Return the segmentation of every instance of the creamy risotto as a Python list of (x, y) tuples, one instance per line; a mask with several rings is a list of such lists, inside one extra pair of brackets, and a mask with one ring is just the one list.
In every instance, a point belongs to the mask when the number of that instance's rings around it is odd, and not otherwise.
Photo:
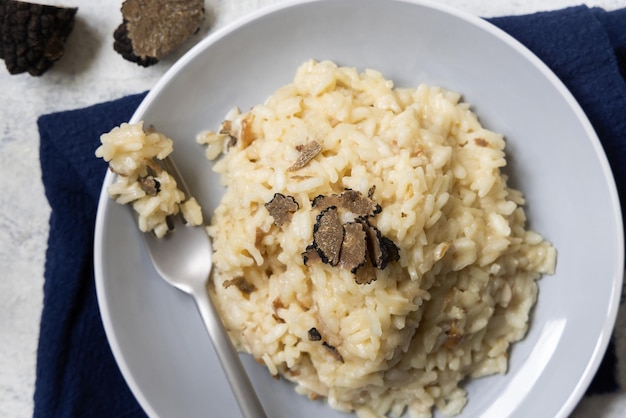
[(139, 227), (142, 232), (152, 232), (159, 237), (163, 237), (169, 230), (167, 218), (180, 213), (189, 225), (202, 225), (203, 221), (201, 209), (195, 198), (188, 196), (180, 189), (174, 177), (164, 167), (162, 162), (173, 152), (173, 140), (151, 128), (144, 131), (142, 122), (133, 124), (124, 123), (101, 136), (101, 144), (95, 152), (96, 156), (102, 158), (109, 163), (110, 170), (117, 174), (115, 181), (108, 187), (108, 192), (119, 204), (131, 204), (137, 214)]
[(207, 229), (213, 240), (215, 269), (210, 288), (235, 345), (264, 364), (272, 375), (284, 377), (296, 383), (296, 390), (312, 399), (323, 398), (334, 408), (367, 417), (407, 414), (412, 417), (429, 417), (435, 409), (450, 415), (460, 413), (467, 400), (461, 384), (465, 379), (506, 372), (509, 345), (525, 336), (537, 292), (536, 279), (555, 268), (556, 250), (537, 233), (526, 229), (522, 193), (509, 187), (500, 169), (506, 165), (503, 136), (483, 128), (459, 94), (436, 87), (396, 88), (377, 71), (340, 67), (331, 62), (308, 61), (299, 67), (292, 82), (246, 113), (231, 112), (219, 129), (198, 135), (227, 190)]
[[(435, 409), (450, 416), (461, 412), (467, 401), (463, 380), (506, 372), (509, 346), (524, 337), (537, 295), (536, 279), (555, 270), (556, 250), (537, 233), (526, 229), (522, 192), (509, 188), (501, 168), (506, 165), (503, 136), (483, 128), (467, 103), (460, 102), (460, 95), (437, 87), (396, 88), (377, 71), (340, 67), (331, 62), (308, 61), (298, 68), (293, 81), (247, 112), (231, 111), (217, 130), (200, 133), (198, 137), (227, 189), (208, 227), (214, 249), (214, 267), (209, 289), (237, 348), (254, 356), (273, 375), (295, 381), (296, 391), (313, 399), (321, 398), (340, 411), (355, 411), (359, 417), (397, 416), (430, 417)], [(131, 202), (140, 215), (140, 228), (162, 235), (167, 232), (166, 217), (190, 205), (188, 217), (203, 222), (196, 201), (187, 204), (172, 178), (155, 163), (171, 153), (171, 140), (156, 132), (144, 132), (141, 124), (125, 124), (102, 137), (103, 146), (97, 151), (119, 176), (108, 191), (121, 203)]]

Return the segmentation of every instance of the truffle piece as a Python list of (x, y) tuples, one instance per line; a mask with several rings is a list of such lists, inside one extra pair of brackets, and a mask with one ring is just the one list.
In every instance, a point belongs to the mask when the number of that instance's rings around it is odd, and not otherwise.
[(64, 54), (66, 41), (73, 29), (75, 16), (78, 9), (36, 4), (13, 0), (0, 0), (0, 58), (4, 58), (6, 67), (10, 74), (17, 74), (27, 72), (33, 76), (40, 76), (53, 66)]
[(482, 147), (487, 147), (490, 145), (488, 141), (486, 139), (482, 138), (475, 138), (474, 141), (477, 146)]
[(340, 253), (340, 266), (351, 271), (352, 274), (356, 273), (359, 268), (364, 265), (367, 259), (367, 235), (364, 227), (361, 223), (355, 222), (351, 222), (344, 225), (344, 236)]
[(377, 228), (365, 222), (364, 225), (367, 232), (368, 242), (368, 252), (373, 266), (380, 269), (385, 269), (387, 265), (390, 261), (397, 261), (399, 258), (399, 250), (393, 241), (388, 238), (383, 236)]
[(382, 236), (381, 241), (381, 247), (383, 250), (384, 258), (378, 267), (382, 269), (386, 268), (387, 264), (390, 262), (398, 261), (400, 257), (399, 249), (395, 243), (390, 239), (388, 237)]
[(343, 240), (344, 232), (344, 228), (339, 218), (336, 206), (331, 206), (322, 211), (317, 217), (314, 227), (313, 235), (314, 239), (313, 243), (317, 249), (322, 262), (335, 266), (339, 263), (339, 256)]
[(237, 287), (242, 293), (248, 295), (256, 290), (256, 286), (248, 281), (243, 276), (239, 276), (229, 280), (225, 280), (222, 287), (227, 288), (233, 285)]
[(323, 347), (326, 348), (329, 353), (338, 361), (342, 363), (344, 362), (344, 360), (342, 356), (337, 349), (337, 348), (324, 341), (325, 342), (322, 342)]
[(316, 263), (321, 262), (321, 258), (315, 246), (316, 245), (311, 244), (306, 247), (306, 251), (302, 253), (303, 261), (304, 265), (309, 266)]
[(319, 142), (315, 141), (311, 141), (303, 145), (299, 145), (295, 148), (301, 153), (298, 158), (291, 167), (288, 168), (288, 171), (295, 171), (300, 169), (305, 166), (321, 152), (322, 146)]
[(355, 273), (354, 279), (356, 283), (362, 285), (371, 283), (377, 279), (375, 267), (372, 264), (370, 259), (368, 258), (363, 265), (359, 267)]
[(369, 197), (363, 196), (360, 192), (350, 189), (346, 189), (340, 196), (343, 207), (357, 216), (362, 217), (368, 217), (380, 213), (382, 209), (381, 206)]
[(128, 31), (127, 22), (125, 19), (122, 24), (118, 26), (114, 32), (114, 50), (120, 54), (125, 59), (144, 67), (149, 67), (159, 62), (157, 58), (145, 56), (141, 57), (134, 53), (132, 42), (128, 36)]
[(313, 327), (308, 330), (308, 339), (311, 341), (319, 341), (323, 338), (322, 337), (318, 330), (314, 327)]
[(231, 120), (224, 120), (221, 125), (219, 132), (221, 134), (228, 135), (229, 139), (227, 146), (229, 148), (236, 145), (237, 141), (237, 136), (233, 129)]
[(152, 176), (148, 175), (149, 176), (139, 178), (138, 180), (140, 188), (149, 196), (155, 196), (159, 193), (161, 185), (159, 181)]
[[(313, 199), (312, 208), (322, 209), (313, 230), (313, 243), (302, 253), (304, 264), (308, 266), (321, 259), (322, 262), (348, 270), (355, 275), (355, 281), (359, 284), (367, 284), (377, 279), (376, 268), (383, 269), (392, 261), (398, 261), (400, 256), (398, 247), (389, 238), (382, 236), (380, 231), (369, 223), (368, 219), (381, 212), (383, 208), (372, 199), (376, 187), (371, 187), (366, 197), (361, 192), (346, 188), (340, 195), (335, 194), (328, 196), (320, 195)], [(354, 217), (352, 221), (345, 220), (346, 215)], [(317, 258), (313, 250), (317, 250)]]
[(124, 22), (114, 31), (114, 49), (126, 59), (143, 66), (148, 66), (154, 64), (177, 48), (192, 35), (198, 31), (204, 20), (205, 14), (203, 0), (172, 1), (168, 0), (127, 0), (122, 4), (121, 11)]
[(328, 196), (320, 195), (315, 198), (312, 203), (312, 206), (323, 210), (327, 207), (332, 206), (336, 206), (354, 214), (357, 217), (370, 217), (380, 213), (382, 209), (380, 205), (375, 202), (369, 195), (365, 196), (358, 191), (350, 189), (344, 189), (346, 190), (339, 195), (336, 194)]
[(286, 196), (279, 193), (275, 193), (274, 197), (264, 205), (274, 220), (274, 224), (279, 227), (283, 225), (286, 222), (291, 220), (293, 213), (299, 209), (299, 205), (292, 196)]

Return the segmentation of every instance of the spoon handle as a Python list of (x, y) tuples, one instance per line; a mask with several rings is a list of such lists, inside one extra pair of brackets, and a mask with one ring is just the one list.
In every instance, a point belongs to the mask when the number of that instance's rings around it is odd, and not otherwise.
[(233, 345), (225, 329), (213, 303), (207, 291), (203, 287), (200, 289), (194, 289), (193, 294), (197, 306), (217, 354), (224, 372), (227, 378), (242, 413), (245, 418), (265, 418), (267, 417), (238, 354)]

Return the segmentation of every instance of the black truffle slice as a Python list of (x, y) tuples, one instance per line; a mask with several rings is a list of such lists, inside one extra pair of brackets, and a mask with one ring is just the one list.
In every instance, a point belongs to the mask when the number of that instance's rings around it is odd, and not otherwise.
[(274, 224), (279, 227), (292, 218), (293, 213), (299, 209), (299, 205), (292, 196), (286, 196), (280, 193), (275, 193), (274, 197), (264, 205), (274, 220)]
[(321, 262), (321, 258), (314, 244), (310, 244), (302, 254), (303, 260), (304, 265), (309, 266), (310, 266), (315, 263)]
[(315, 141), (311, 141), (305, 144), (297, 146), (296, 148), (300, 153), (298, 158), (291, 167), (289, 167), (288, 171), (295, 171), (300, 169), (305, 166), (321, 152), (322, 146), (319, 142)]
[(339, 262), (339, 257), (344, 235), (344, 228), (339, 218), (336, 206), (331, 206), (322, 211), (317, 217), (313, 232), (314, 244), (322, 261), (335, 267)]
[(329, 196), (320, 195), (315, 198), (312, 203), (312, 206), (316, 208), (323, 209), (330, 206), (335, 206), (351, 213), (358, 217), (370, 217), (381, 212), (382, 208), (369, 196), (365, 196), (358, 191), (347, 189), (339, 195), (334, 194)]
[(366, 222), (362, 222), (367, 233), (368, 245), (368, 252), (373, 266), (380, 269), (385, 269), (389, 262), (399, 260), (399, 250), (393, 241), (381, 234), (380, 230)]
[(78, 9), (36, 4), (13, 0), (0, 0), (0, 58), (4, 58), (6, 67), (10, 74), (17, 74), (27, 72), (34, 76), (40, 76), (53, 66), (64, 54), (66, 41), (73, 29), (75, 16)]
[(352, 274), (356, 273), (359, 268), (365, 264), (367, 257), (367, 235), (364, 227), (361, 223), (355, 222), (351, 222), (344, 225), (344, 236), (340, 254), (340, 266), (351, 271)]
[(376, 268), (372, 264), (370, 259), (368, 258), (363, 265), (358, 268), (354, 274), (354, 279), (357, 284), (369, 284), (377, 279), (376, 272)]
[(381, 212), (382, 208), (373, 200), (370, 197), (364, 196), (359, 192), (351, 189), (346, 189), (340, 196), (343, 205), (347, 210), (360, 217), (367, 217), (372, 216)]
[(225, 280), (222, 287), (227, 288), (234, 285), (240, 290), (243, 294), (248, 295), (256, 290), (256, 286), (248, 281), (243, 276), (239, 276), (229, 280)]
[(325, 341), (323, 343), (322, 341), (322, 346), (338, 361), (342, 363), (344, 362), (344, 360), (342, 356), (335, 346), (331, 345)]
[(382, 236), (380, 243), (384, 257), (382, 261), (379, 265), (379, 268), (382, 269), (386, 268), (387, 264), (390, 262), (398, 261), (400, 257), (399, 249), (393, 241), (387, 237)]
[(159, 193), (161, 184), (160, 182), (150, 175), (139, 178), (138, 180), (140, 188), (149, 196), (155, 196)]
[(319, 341), (323, 338), (317, 329), (318, 328), (313, 327), (308, 330), (308, 339), (311, 341)]
[(198, 31), (204, 20), (205, 14), (203, 0), (172, 1), (168, 0), (125, 0), (121, 9), (123, 22), (114, 33), (114, 49), (126, 59), (144, 66), (152, 65), (176, 49), (192, 35)]

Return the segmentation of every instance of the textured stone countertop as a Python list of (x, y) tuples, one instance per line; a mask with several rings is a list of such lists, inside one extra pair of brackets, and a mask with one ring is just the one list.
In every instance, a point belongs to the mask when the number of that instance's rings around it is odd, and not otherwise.
[[(150, 68), (143, 68), (122, 59), (112, 48), (112, 33), (121, 21), (120, 6), (123, 1), (102, 1), (56, 0), (57, 4), (79, 7), (75, 28), (66, 45), (66, 54), (52, 69), (39, 78), (24, 74), (11, 76), (0, 62), (0, 326), (0, 417), (32, 417), (36, 351), (42, 302), (43, 275), (48, 227), (49, 208), (41, 181), (38, 150), (39, 138), (36, 122), (38, 115), (64, 110), (78, 108), (150, 89), (175, 60), (206, 34), (262, 7), (280, 2), (276, 0), (206, 0), (207, 17), (204, 28), (180, 52)], [(555, 9), (584, 3), (576, 0), (438, 0), (444, 3), (478, 16), (495, 16)], [(626, 416), (626, 396), (609, 395), (584, 400), (575, 413), (577, 417), (597, 417), (600, 410), (607, 417)], [(583, 2), (591, 6), (599, 6), (609, 10), (626, 7), (626, 0), (595, 0)]]

